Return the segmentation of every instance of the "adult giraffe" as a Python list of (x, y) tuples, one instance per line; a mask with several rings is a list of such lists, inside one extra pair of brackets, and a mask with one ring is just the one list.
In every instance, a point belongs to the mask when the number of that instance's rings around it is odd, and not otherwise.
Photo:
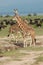
[[(16, 13), (18, 11), (15, 11), (15, 15), (13, 19), (13, 20), (17, 20), (15, 21), (17, 22), (19, 27), (23, 32), (21, 33), (23, 33), (24, 43), (24, 47), (28, 45), (25, 44), (26, 41), (25, 38), (27, 35), (31, 36), (32, 42), (32, 43), (35, 47), (36, 40), (35, 36), (35, 32), (33, 28), (29, 26), (27, 26), (29, 25), (25, 23), (20, 16)], [(31, 44), (30, 43), (30, 45), (31, 45)]]

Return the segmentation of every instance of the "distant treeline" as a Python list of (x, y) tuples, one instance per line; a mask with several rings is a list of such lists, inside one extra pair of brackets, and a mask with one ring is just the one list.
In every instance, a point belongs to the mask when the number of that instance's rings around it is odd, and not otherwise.
[[(43, 16), (42, 16), (35, 14), (33, 15), (29, 14), (26, 16), (22, 16), (20, 17), (24, 20), (25, 18), (28, 22), (28, 24), (35, 25), (37, 27), (39, 27), (43, 26), (42, 23), (43, 25)], [(7, 25), (11, 25), (16, 24), (16, 23), (17, 22), (12, 20), (13, 16), (7, 15), (5, 16), (0, 16), (0, 30), (3, 28), (7, 27)]]

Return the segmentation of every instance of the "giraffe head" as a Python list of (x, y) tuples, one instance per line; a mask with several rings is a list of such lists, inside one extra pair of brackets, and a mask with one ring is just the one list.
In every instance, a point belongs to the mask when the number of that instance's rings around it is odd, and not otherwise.
[(16, 15), (18, 15), (18, 9), (14, 9), (15, 16)]

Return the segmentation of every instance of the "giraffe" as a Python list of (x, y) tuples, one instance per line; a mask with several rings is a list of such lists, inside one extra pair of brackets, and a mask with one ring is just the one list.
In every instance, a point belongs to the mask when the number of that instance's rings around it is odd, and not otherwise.
[[(20, 29), (17, 23), (16, 23), (12, 25), (11, 25), (9, 29), (9, 31), (8, 38), (10, 35), (11, 34), (15, 31), (16, 32), (18, 32), (19, 28)], [(17, 9), (14, 9), (15, 15), (19, 14), (18, 13)]]
[(14, 34), (13, 34), (15, 31), (16, 35), (20, 30), (20, 29), (17, 23), (14, 24), (9, 27), (9, 32), (8, 37), (11, 37), (9, 38), (14, 40), (15, 39), (16, 44), (18, 40), (17, 39), (17, 34), (14, 38)]
[(16, 23), (12, 25), (11, 25), (9, 29), (9, 33), (8, 36), (13, 33), (16, 32), (18, 32), (20, 29), (17, 23)]
[[(26, 47), (27, 46), (25, 42), (26, 42), (25, 37), (28, 36), (26, 35), (31, 36), (32, 42), (32, 43), (35, 47), (36, 40), (35, 35), (35, 31), (32, 27), (28, 26), (29, 25), (25, 23), (20, 16), (16, 13), (15, 14), (15, 15), (13, 19), (14, 20), (16, 20), (18, 24), (18, 25), (23, 32), (22, 32), (24, 40), (24, 47)], [(31, 44), (30, 45), (31, 47)]]

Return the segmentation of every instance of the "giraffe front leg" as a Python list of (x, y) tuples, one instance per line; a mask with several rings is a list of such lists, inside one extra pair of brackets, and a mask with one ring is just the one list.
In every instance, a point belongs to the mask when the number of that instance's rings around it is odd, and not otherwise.
[(30, 48), (32, 45), (32, 39), (30, 39)]
[(34, 45), (35, 47), (35, 43), (34, 41)]
[(24, 43), (24, 49), (25, 47), (25, 39), (24, 41), (23, 45)]
[(33, 46), (35, 46), (35, 40), (33, 38), (32, 42), (33, 40)]
[(27, 47), (27, 42), (28, 41), (24, 40), (24, 47)]
[(30, 41), (30, 46), (31, 48), (32, 44)]

